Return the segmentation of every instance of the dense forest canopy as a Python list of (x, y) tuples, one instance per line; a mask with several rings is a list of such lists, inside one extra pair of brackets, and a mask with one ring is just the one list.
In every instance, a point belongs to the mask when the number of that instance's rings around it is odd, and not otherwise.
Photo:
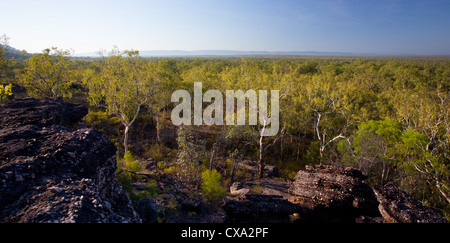
[[(246, 160), (258, 161), (260, 168), (259, 176), (263, 176), (261, 169), (265, 164), (276, 165), (282, 178), (292, 178), (298, 170), (309, 164), (333, 164), (358, 168), (369, 176), (369, 183), (376, 185), (393, 185), (410, 193), (427, 205), (440, 209), (448, 218), (450, 214), (450, 119), (450, 57), (336, 57), (294, 56), (196, 57), (142, 58), (137, 51), (121, 51), (117, 49), (96, 59), (71, 58), (69, 51), (52, 48), (25, 59), (6, 58), (5, 49), (0, 49), (0, 102), (23, 96), (48, 97), (63, 97), (68, 101), (86, 104), (91, 107), (85, 122), (104, 131), (119, 148), (119, 158), (125, 157), (126, 166), (139, 170), (139, 165), (134, 163), (137, 158), (176, 162), (174, 168), (164, 168), (166, 172), (182, 179), (198, 188), (202, 182), (202, 175), (218, 188), (217, 179), (224, 185), (229, 185), (241, 175), (234, 167)], [(229, 90), (280, 90), (280, 131), (273, 137), (261, 137), (262, 124), (255, 126), (193, 126), (176, 128), (170, 121), (170, 113), (176, 104), (170, 101), (173, 91), (183, 89), (193, 94), (194, 82), (202, 82), (204, 91), (217, 90), (224, 94)], [(176, 144), (163, 140), (164, 133), (175, 130)]]

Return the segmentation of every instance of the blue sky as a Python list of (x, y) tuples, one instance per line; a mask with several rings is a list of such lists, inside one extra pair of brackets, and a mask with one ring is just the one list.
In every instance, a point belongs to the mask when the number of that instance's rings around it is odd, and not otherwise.
[(450, 1), (446, 0), (275, 0), (131, 0), (124, 1), (114, 0), (79, 0), (75, 1), (55, 0), (0, 0), (0, 35), (6, 34), (10, 39), (10, 44), (14, 47), (32, 52), (39, 52), (46, 48), (54, 46), (66, 49), (72, 48), (77, 53), (95, 52), (101, 49), (111, 50), (115, 44), (121, 49), (154, 50), (228, 50), (251, 51), (322, 51), (391, 54), (450, 55)]

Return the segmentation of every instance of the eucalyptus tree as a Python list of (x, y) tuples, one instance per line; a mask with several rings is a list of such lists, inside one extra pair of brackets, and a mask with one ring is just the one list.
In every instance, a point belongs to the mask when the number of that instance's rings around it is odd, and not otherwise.
[(47, 97), (70, 96), (68, 89), (70, 78), (71, 61), (69, 60), (70, 50), (61, 50), (53, 46), (51, 49), (46, 49), (40, 54), (34, 55), (26, 62), (26, 66), (23, 74), (22, 74), (20, 79), (21, 83), (27, 90), (30, 95), (38, 97)]
[(111, 114), (117, 116), (121, 121), (121, 123), (124, 127), (124, 136), (123, 143), (125, 154), (128, 150), (129, 132), (144, 105), (148, 104), (157, 92), (157, 85), (153, 67), (141, 58), (138, 51), (128, 50), (122, 52), (115, 48), (110, 52), (108, 57), (103, 57), (103, 61), (97, 64), (98, 72), (94, 76), (87, 84), (89, 88), (89, 100), (92, 105), (103, 107)]

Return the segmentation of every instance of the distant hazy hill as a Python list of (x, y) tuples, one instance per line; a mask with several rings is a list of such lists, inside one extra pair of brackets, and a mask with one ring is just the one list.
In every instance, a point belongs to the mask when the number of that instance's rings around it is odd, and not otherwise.
[(13, 47), (6, 45), (2, 45), (0, 48), (4, 49), (5, 51), (5, 57), (8, 59), (14, 58), (20, 60), (27, 59), (31, 57), (31, 54), (30, 54), (25, 51), (21, 51)]
[(21, 51), (15, 48), (8, 45), (4, 45), (6, 46), (1, 46), (1, 49), (2, 47), (5, 51), (12, 52), (20, 53)]

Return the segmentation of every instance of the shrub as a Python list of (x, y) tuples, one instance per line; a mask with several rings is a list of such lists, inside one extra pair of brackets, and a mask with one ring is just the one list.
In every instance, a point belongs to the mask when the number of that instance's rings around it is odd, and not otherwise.
[(226, 190), (221, 186), (221, 179), (222, 177), (220, 173), (215, 170), (207, 170), (202, 173), (202, 183), (201, 187), (203, 194), (204, 198), (208, 200), (213, 202), (217, 202), (222, 199), (225, 195), (226, 194)]
[(124, 154), (123, 158), (126, 162), (130, 162), (135, 161), (135, 160), (131, 152), (132, 151), (128, 151)]
[(158, 195), (158, 183), (154, 180), (150, 180), (146, 183), (145, 188), (146, 192), (147, 191), (149, 195), (153, 197)]
[(157, 161), (172, 161), (177, 159), (177, 151), (166, 146), (165, 145), (157, 143), (153, 144), (148, 143), (144, 145), (144, 157), (147, 158), (153, 158)]
[(128, 173), (118, 168), (117, 170), (116, 177), (118, 181), (119, 185), (121, 185), (124, 190), (129, 194), (131, 194), (133, 189), (133, 186), (131, 180), (131, 175)]
[(12, 95), (12, 84), (10, 84), (6, 86), (2, 85), (0, 85), (0, 103), (7, 99), (7, 97)]
[(201, 166), (203, 162), (207, 157), (205, 140), (201, 138), (197, 132), (191, 127), (181, 126), (177, 132), (178, 154), (177, 160), (178, 168), (178, 176), (180, 180), (197, 188), (201, 183), (201, 173), (202, 169)]
[(127, 151), (124, 156), (125, 164), (127, 169), (137, 172), (141, 171), (143, 168), (140, 162), (135, 160), (133, 156), (130, 151)]

